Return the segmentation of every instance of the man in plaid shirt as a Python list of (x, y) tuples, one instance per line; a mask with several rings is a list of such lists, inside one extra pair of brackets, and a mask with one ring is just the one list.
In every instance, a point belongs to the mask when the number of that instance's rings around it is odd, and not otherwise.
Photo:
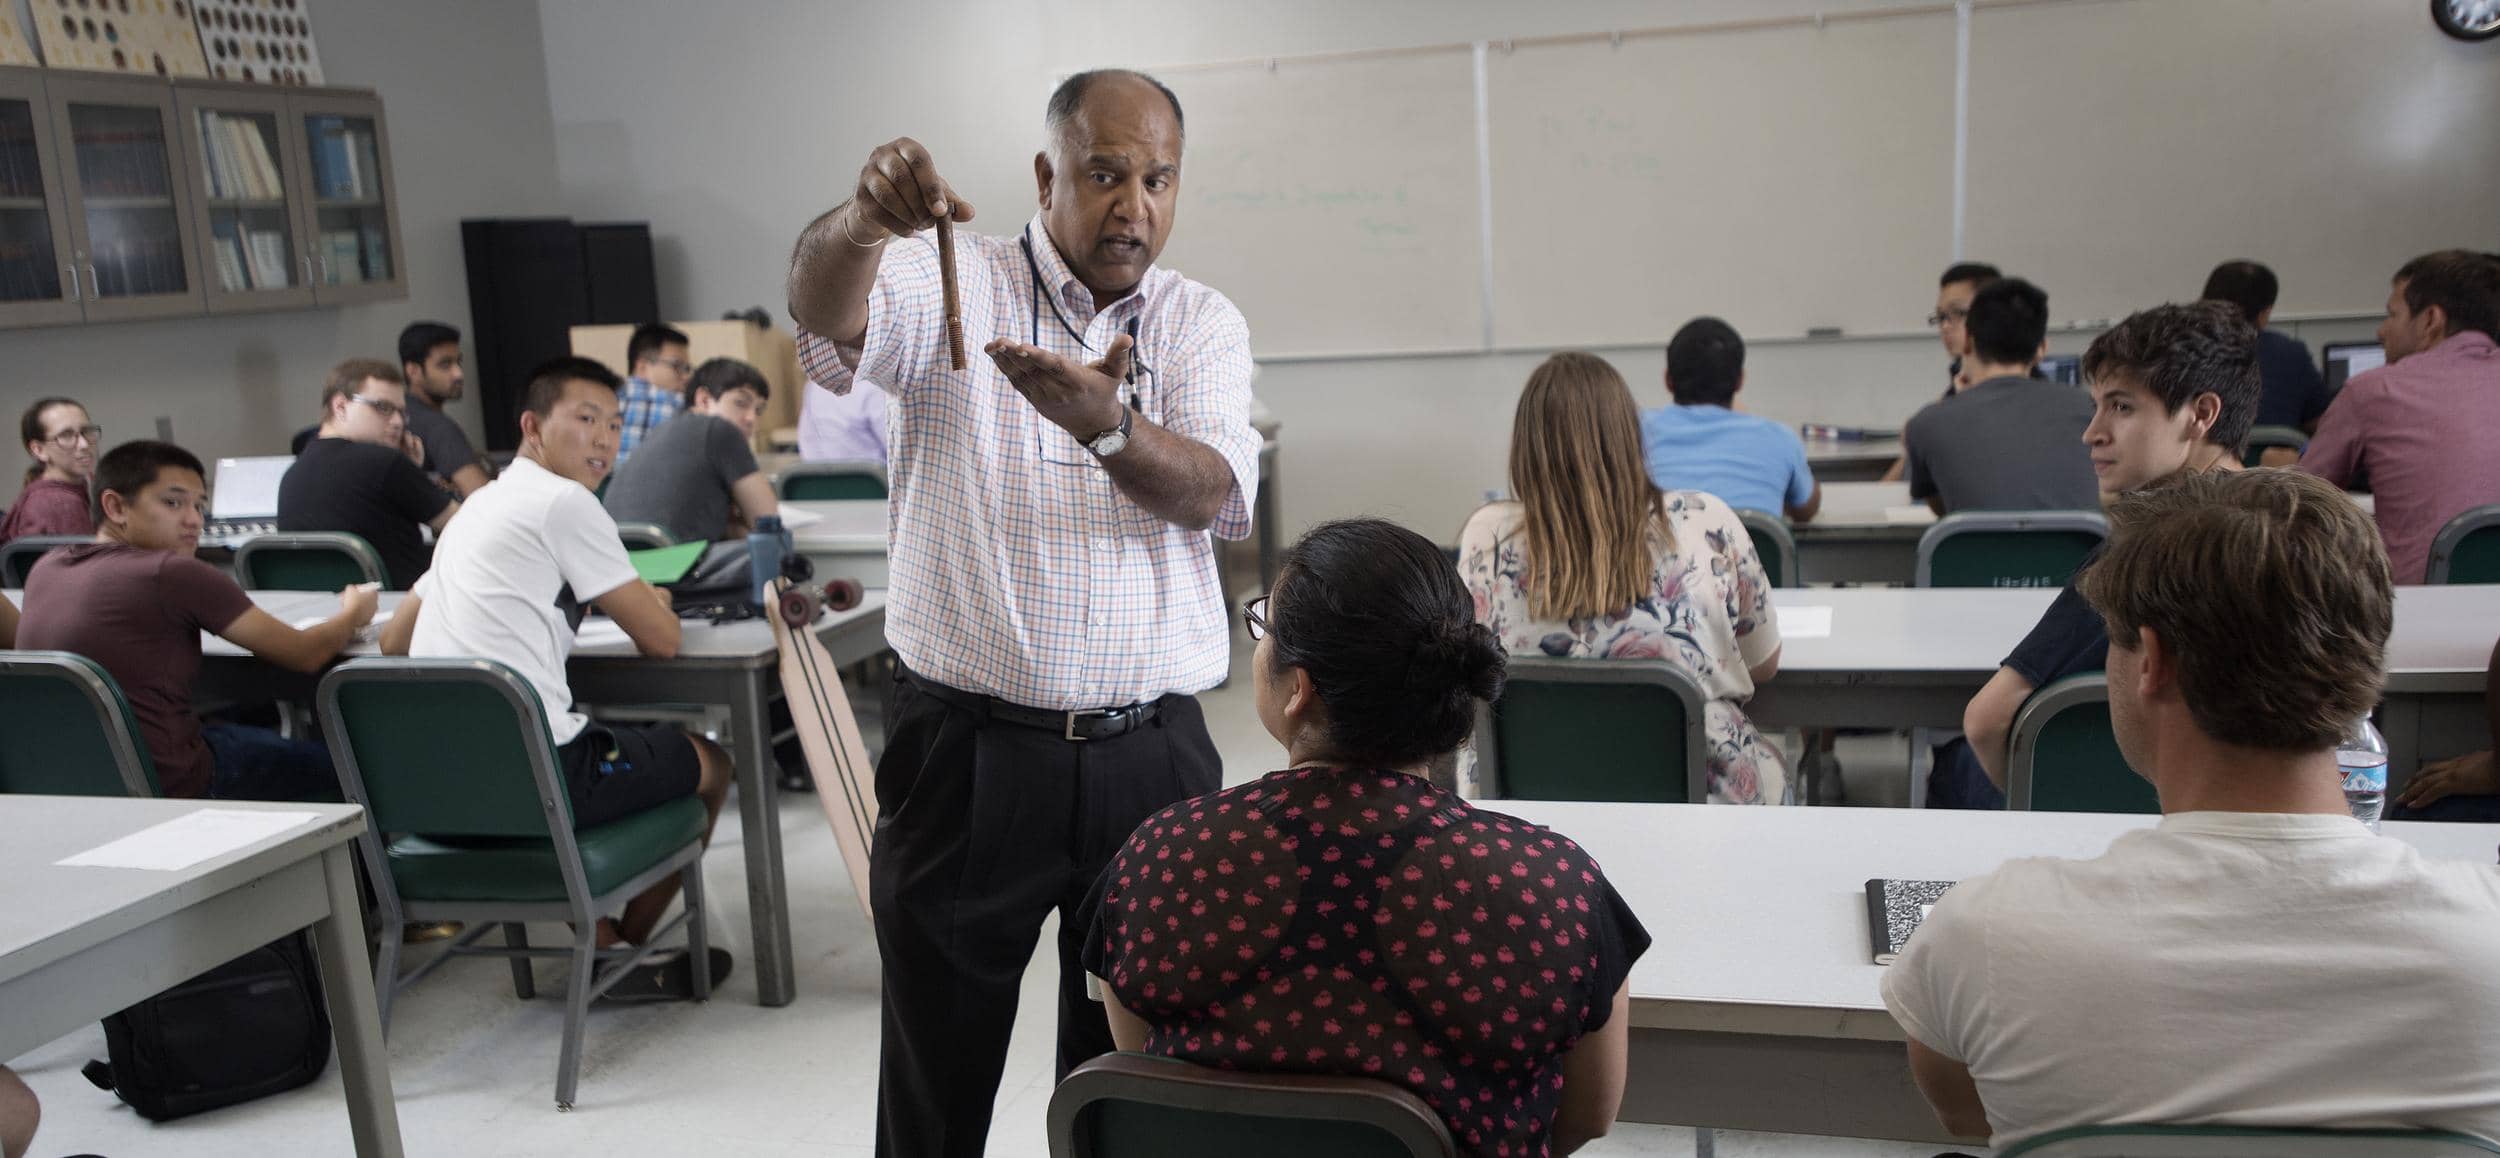
[(688, 337), (684, 332), (656, 321), (638, 326), (629, 339), (627, 351), (629, 378), (620, 394), (622, 428), (614, 466), (620, 468), (649, 432), (683, 410), (685, 389), (692, 372)]
[(1017, 235), (959, 237), (957, 260), (969, 369), (950, 370), (933, 224), (974, 219), (920, 143), (901, 138), (872, 152), (851, 197), (804, 232), (792, 264), (791, 302), (807, 376), (839, 395), (863, 377), (891, 391), (892, 573), (887, 634), (905, 667), (890, 694), (887, 747), (875, 772), (880, 821), (871, 856), (871, 893), (884, 975), (878, 1151), (883, 1155), (981, 1155), (1023, 975), (1045, 916), (1060, 912), (1059, 1072), (1113, 1047), (1101, 1006), (1088, 998), (1077, 950), (1086, 926), (1077, 916), (1110, 856), (1142, 820), (1176, 801), (1218, 789), (1222, 770), (1195, 697), (1228, 672), (1230, 629), (1210, 539), (1248, 536), (1259, 440), (1249, 423), (1250, 352), (1243, 318), (1223, 295), (1154, 264), (1173, 225), (1183, 141), (1181, 107), (1166, 87), (1141, 74), (1115, 70), (1072, 76), (1049, 101), (1047, 148), (1033, 159), (1040, 211)]

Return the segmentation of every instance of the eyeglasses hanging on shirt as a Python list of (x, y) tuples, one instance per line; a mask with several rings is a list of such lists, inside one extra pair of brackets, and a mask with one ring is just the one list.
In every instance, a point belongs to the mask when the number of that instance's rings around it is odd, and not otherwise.
[[(1096, 351), (1062, 311), (1055, 295), (1046, 288), (1028, 232), (1018, 239), (1028, 262), (1035, 304), (1031, 312), (1029, 344), (1040, 349), (1040, 331), (1041, 304), (1047, 303), (1053, 317), (1090, 360), (1100, 360), (1106, 352)], [(1140, 319), (1132, 315), (1124, 328), (1131, 340), (1124, 406), (1132, 410), (1139, 410), (1147, 379), (1154, 378), (1154, 371), (1143, 356), (1140, 334)]]

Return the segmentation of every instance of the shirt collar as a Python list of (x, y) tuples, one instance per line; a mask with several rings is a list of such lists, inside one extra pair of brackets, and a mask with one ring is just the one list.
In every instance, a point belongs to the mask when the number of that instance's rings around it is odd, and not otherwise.
[(1042, 215), (1037, 213), (1029, 222), (1025, 232), (1025, 242), (1044, 285), (1056, 293), (1061, 304), (1071, 311), (1071, 319), (1089, 319), (1097, 314), (1127, 309), (1142, 309), (1144, 291), (1161, 273), (1160, 265), (1150, 265), (1132, 291), (1099, 311), (1095, 309), (1092, 291), (1075, 275), (1049, 235)]
[(2197, 811), (2164, 815), (2157, 827), (2163, 832), (2249, 839), (2326, 839), (2350, 837), (2372, 837), (2370, 831), (2348, 815), (2317, 813), (2268, 813)]

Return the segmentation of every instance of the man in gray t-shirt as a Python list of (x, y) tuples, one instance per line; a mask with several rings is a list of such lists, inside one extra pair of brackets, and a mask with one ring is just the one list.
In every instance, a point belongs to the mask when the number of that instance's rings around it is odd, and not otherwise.
[(1962, 372), (1975, 383), (1919, 411), (1904, 429), (1904, 447), (1911, 498), (1923, 500), (1940, 515), (1969, 510), (2092, 510), (2098, 507), (2098, 485), (2083, 436), (2093, 417), (2093, 402), (2083, 389), (2027, 376), (2043, 350), (2047, 319), (2047, 295), (2022, 279), (2008, 278), (1989, 284), (1973, 296), (1966, 325), (1970, 339)]
[(656, 523), (679, 542), (714, 540), (733, 536), (732, 510), (739, 516), (734, 532), (740, 534), (758, 518), (776, 513), (778, 505), (771, 483), (761, 471), (749, 445), (770, 388), (758, 370), (736, 359), (714, 358), (697, 368), (688, 386), (686, 409), (653, 429), (611, 481), (603, 502), (618, 523)]

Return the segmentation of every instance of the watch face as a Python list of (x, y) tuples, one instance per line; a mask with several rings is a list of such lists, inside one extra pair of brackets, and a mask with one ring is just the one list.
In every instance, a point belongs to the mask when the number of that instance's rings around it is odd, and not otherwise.
[(1105, 457), (1115, 455), (1124, 449), (1129, 437), (1125, 431), (1115, 430), (1099, 437), (1089, 444), (1089, 448), (1096, 456)]

